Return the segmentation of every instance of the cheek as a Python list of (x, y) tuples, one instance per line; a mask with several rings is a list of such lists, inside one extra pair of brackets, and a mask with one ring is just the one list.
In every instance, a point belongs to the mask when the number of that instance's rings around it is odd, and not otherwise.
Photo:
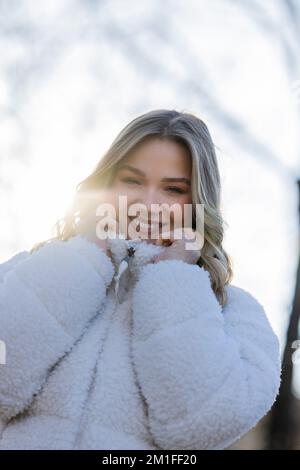
[(116, 211), (117, 214), (118, 208), (118, 195), (115, 189), (116, 188), (111, 187), (110, 188), (102, 189), (100, 190), (96, 201), (95, 200), (96, 206), (97, 211), (98, 209), (98, 215), (101, 211), (101, 204), (105, 205), (102, 210), (102, 213), (104, 213), (108, 216), (107, 210), (111, 211), (111, 215), (114, 216)]
[[(170, 212), (170, 219), (173, 224), (174, 229), (175, 228), (180, 228), (184, 226), (184, 214), (185, 204), (192, 204), (192, 199), (191, 197), (187, 195), (187, 196), (176, 201), (176, 203), (175, 210)], [(174, 205), (174, 200), (173, 203)]]
[(139, 189), (135, 186), (133, 185), (129, 187), (123, 183), (121, 182), (116, 182), (111, 188), (115, 195), (115, 199), (118, 200), (118, 196), (126, 196), (128, 201), (133, 199), (139, 193)]
[[(136, 199), (138, 193), (137, 189), (133, 188), (124, 188), (124, 184), (116, 182), (115, 184), (111, 186), (109, 193), (107, 193), (105, 202), (112, 204), (114, 206), (116, 213), (116, 220), (119, 221), (119, 215), (123, 215), (125, 217), (129, 216), (127, 213), (130, 206)], [(125, 213), (123, 214), (119, 213), (122, 207)], [(121, 203), (122, 204), (120, 207), (120, 196), (122, 196)], [(125, 197), (126, 199), (122, 201)]]

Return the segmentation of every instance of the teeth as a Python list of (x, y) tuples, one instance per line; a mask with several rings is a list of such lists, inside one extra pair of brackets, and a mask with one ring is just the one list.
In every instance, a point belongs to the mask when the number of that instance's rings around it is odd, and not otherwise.
[(146, 233), (153, 233), (151, 234), (159, 233), (166, 230), (166, 226), (168, 231), (168, 224), (166, 223), (157, 222), (153, 221), (152, 225), (147, 222), (135, 218), (131, 220), (130, 221), (131, 224), (133, 222), (135, 227), (139, 227), (139, 232)]
[(161, 225), (158, 223), (153, 223), (151, 224), (141, 221), (135, 219), (134, 221), (135, 223), (140, 225), (141, 228), (145, 228), (158, 227)]
[(159, 226), (159, 224), (151, 224), (151, 225), (140, 222), (140, 224), (139, 224), (141, 229), (150, 230), (148, 229), (154, 228), (158, 228)]

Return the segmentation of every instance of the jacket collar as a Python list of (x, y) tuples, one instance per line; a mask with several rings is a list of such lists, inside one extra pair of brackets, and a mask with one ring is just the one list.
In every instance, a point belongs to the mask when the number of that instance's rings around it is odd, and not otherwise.
[(118, 301), (121, 302), (125, 299), (126, 295), (137, 280), (139, 276), (142, 267), (153, 260), (154, 256), (160, 253), (164, 248), (139, 239), (135, 240), (128, 240), (124, 238), (108, 238), (107, 243), (108, 247), (111, 252), (111, 259), (115, 268), (115, 273), (113, 285)]
[(123, 259), (127, 259), (129, 267), (131, 272), (137, 272), (144, 265), (152, 261), (153, 257), (163, 251), (163, 247), (157, 246), (151, 243), (148, 243), (144, 240), (139, 239), (133, 240), (129, 240), (122, 238), (108, 238), (107, 241), (108, 247), (112, 254), (112, 261), (115, 267), (118, 268)]

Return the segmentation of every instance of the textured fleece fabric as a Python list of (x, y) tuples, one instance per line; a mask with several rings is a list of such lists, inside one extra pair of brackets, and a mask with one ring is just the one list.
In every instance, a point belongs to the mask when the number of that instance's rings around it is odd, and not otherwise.
[(279, 341), (261, 304), (247, 291), (231, 284), (226, 286), (228, 300), (225, 307), (221, 307), (211, 287), (209, 273), (202, 268), (179, 260), (166, 260), (154, 263), (150, 260), (163, 248), (140, 241), (128, 268), (123, 274), (117, 298), (114, 277), (120, 262), (127, 253), (127, 240), (110, 240), (111, 259), (95, 244), (78, 235), (66, 241), (54, 240), (32, 253), (22, 251), (0, 265), (0, 339), (6, 343), (6, 365), (0, 364), (0, 449), (168, 449), (224, 449), (237, 440), (255, 425), (270, 409), (278, 393), (281, 377)]

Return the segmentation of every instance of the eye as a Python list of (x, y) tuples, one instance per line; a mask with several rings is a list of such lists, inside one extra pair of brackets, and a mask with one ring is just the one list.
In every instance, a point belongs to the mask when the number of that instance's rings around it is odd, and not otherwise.
[(141, 184), (138, 180), (128, 177), (129, 178), (125, 178), (121, 179), (121, 181), (131, 184)]
[(182, 194), (186, 192), (182, 189), (178, 187), (169, 187), (165, 189), (167, 189), (167, 191), (173, 192), (178, 194)]

